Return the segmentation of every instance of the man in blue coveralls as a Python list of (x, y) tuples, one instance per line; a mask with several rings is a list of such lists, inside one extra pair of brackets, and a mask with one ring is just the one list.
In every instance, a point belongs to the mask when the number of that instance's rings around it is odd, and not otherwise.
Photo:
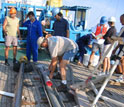
[[(29, 62), (31, 58), (31, 52), (33, 55), (33, 62), (37, 62), (38, 54), (38, 49), (37, 40), (41, 35), (42, 37), (42, 27), (40, 22), (38, 21), (37, 20), (35, 17), (34, 13), (31, 11), (30, 11), (27, 16), (26, 16), (24, 21), (23, 26), (27, 27), (28, 32), (27, 39), (26, 54), (26, 55), (28, 59)], [(26, 19), (29, 18), (29, 20)]]
[(86, 49), (84, 48), (92, 48), (92, 45), (91, 44), (93, 39), (95, 39), (95, 35), (92, 33), (87, 35), (86, 35), (79, 38), (77, 42), (77, 43), (79, 47), (79, 56), (78, 65), (82, 65), (84, 54), (86, 53)]

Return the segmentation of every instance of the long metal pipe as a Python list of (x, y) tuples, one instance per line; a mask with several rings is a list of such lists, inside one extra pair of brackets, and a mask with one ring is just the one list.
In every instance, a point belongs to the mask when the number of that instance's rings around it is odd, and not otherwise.
[(43, 65), (41, 64), (42, 65), (38, 65), (38, 69), (39, 67), (38, 72), (42, 78), (45, 84), (46, 90), (47, 92), (53, 107), (61, 107), (61, 106), (56, 96), (55, 95), (55, 94), (51, 86), (47, 85), (46, 86), (46, 81), (50, 81), (50, 80), (47, 74), (47, 71)]
[(18, 79), (16, 87), (15, 96), (13, 104), (13, 107), (21, 107), (22, 94), (23, 84), (24, 70), (24, 63), (21, 63), (21, 65), (19, 71)]

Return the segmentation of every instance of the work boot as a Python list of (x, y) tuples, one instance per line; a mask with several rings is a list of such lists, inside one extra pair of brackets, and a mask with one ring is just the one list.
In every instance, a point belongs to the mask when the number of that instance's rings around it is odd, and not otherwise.
[(66, 85), (62, 83), (61, 84), (61, 85), (57, 87), (57, 91), (60, 92), (67, 92), (67, 83)]
[(8, 59), (5, 59), (5, 64), (6, 66), (10, 66), (9, 62), (8, 64)]
[(54, 76), (53, 75), (53, 79), (61, 79), (61, 75), (62, 74), (58, 73)]

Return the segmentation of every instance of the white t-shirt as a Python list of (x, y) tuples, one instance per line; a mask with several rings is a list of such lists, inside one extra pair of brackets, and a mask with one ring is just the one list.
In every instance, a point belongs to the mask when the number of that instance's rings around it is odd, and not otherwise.
[(53, 37), (49, 37), (48, 40), (48, 47), (50, 54), (52, 58), (54, 57), (61, 56), (66, 52), (73, 49), (77, 49), (78, 47), (77, 43), (74, 42), (74, 41), (64, 37), (56, 36), (51, 36)]

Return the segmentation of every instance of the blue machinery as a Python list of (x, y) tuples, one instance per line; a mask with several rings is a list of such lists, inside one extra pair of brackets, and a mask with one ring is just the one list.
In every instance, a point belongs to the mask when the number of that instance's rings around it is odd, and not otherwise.
[[(46, 31), (51, 32), (53, 31), (52, 28), (54, 21), (51, 15), (51, 13), (52, 7), (48, 6), (35, 6), (23, 4), (18, 3), (14, 4), (8, 3), (2, 3), (2, 7), (0, 11), (0, 42), (4, 42), (4, 36), (2, 26), (5, 18), (9, 13), (9, 11), (10, 7), (14, 6), (17, 10), (17, 16), (20, 20), (20, 29), (21, 33), (23, 36), (23, 41), (27, 40), (26, 39), (26, 30), (28, 30), (24, 27), (22, 27), (22, 23), (26, 14), (28, 13), (30, 7), (31, 8), (32, 8), (34, 12), (34, 13), (37, 17), (37, 12), (39, 12), (40, 13), (39, 20), (40, 21), (44, 20), (45, 18), (49, 19), (50, 23), (49, 29), (48, 27), (46, 30)], [(70, 21), (69, 22), (70, 39), (74, 40), (75, 41), (80, 37), (90, 32), (87, 31), (89, 30), (85, 30), (86, 16), (86, 11), (91, 8), (87, 7), (81, 6), (72, 6), (74, 7), (67, 6), (63, 6), (59, 8), (64, 11), (64, 10), (67, 11), (67, 10), (69, 11), (73, 11), (74, 13), (74, 22)]]

